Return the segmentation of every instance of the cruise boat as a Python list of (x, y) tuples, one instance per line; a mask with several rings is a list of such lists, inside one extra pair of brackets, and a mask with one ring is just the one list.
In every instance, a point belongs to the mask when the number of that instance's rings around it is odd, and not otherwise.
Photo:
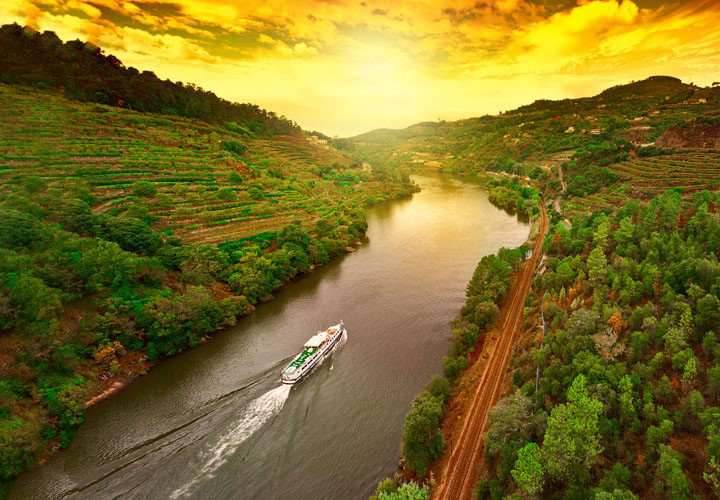
[(304, 349), (281, 371), (281, 379), (283, 384), (295, 384), (309, 373), (327, 357), (342, 338), (346, 336), (347, 332), (342, 321), (338, 324), (330, 327), (323, 331), (319, 332), (308, 340), (304, 345)]

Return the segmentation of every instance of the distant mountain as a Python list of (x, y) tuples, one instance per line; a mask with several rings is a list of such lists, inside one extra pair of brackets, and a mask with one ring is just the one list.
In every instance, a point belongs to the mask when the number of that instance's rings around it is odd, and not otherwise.
[[(557, 100), (540, 100), (500, 114), (446, 122), (423, 122), (400, 130), (382, 129), (372, 131), (350, 138), (371, 162), (397, 167), (430, 168), (456, 172), (471, 172), (489, 170), (528, 174), (535, 168), (549, 168), (568, 160), (577, 152), (587, 161), (601, 167), (630, 155), (651, 153), (657, 139), (670, 128), (692, 119), (718, 112), (720, 108), (720, 87), (702, 88), (670, 76), (653, 76), (643, 80), (612, 87), (592, 97)], [(692, 130), (702, 130), (703, 140), (694, 141), (690, 136), (697, 135), (686, 128), (657, 145), (681, 147), (715, 147), (714, 133), (703, 120), (692, 125)]]
[(291, 120), (253, 104), (239, 104), (228, 101), (192, 84), (162, 80), (150, 71), (141, 71), (132, 67), (125, 67), (119, 59), (112, 55), (106, 55), (103, 50), (92, 44), (76, 40), (63, 43), (54, 32), (47, 31), (40, 33), (30, 28), (13, 24), (0, 27), (0, 83), (29, 85), (44, 89), (53, 89), (72, 99), (88, 102), (93, 102), (145, 112), (151, 112), (197, 119), (212, 123), (233, 123), (235, 131), (242, 131), (251, 136), (269, 136), (279, 134), (300, 136), (301, 129)]
[(382, 128), (373, 130), (351, 138), (353, 140), (364, 142), (381, 142), (399, 138), (408, 138), (421, 135), (432, 135), (436, 130), (440, 126), (441, 122), (422, 122), (410, 126), (404, 129), (396, 129)]

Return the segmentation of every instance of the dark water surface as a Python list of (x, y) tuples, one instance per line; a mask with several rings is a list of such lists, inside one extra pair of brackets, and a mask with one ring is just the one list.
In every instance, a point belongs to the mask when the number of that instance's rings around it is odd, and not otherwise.
[[(464, 288), (480, 258), (504, 246), (517, 246), (527, 238), (528, 226), (491, 205), (480, 186), (453, 177), (415, 176), (423, 190), (409, 199), (387, 203), (369, 210), (368, 240), (354, 253), (338, 259), (281, 290), (273, 301), (259, 306), (256, 312), (205, 344), (163, 363), (116, 395), (89, 409), (85, 423), (70, 447), (54, 456), (47, 464), (20, 477), (10, 498), (64, 498), (341, 499), (367, 498), (379, 480), (393, 473), (398, 460), (402, 421), (412, 398), (441, 368), (441, 359), (449, 346), (450, 322), (464, 302)], [(349, 332), (347, 343), (305, 380), (293, 388), (279, 384), (279, 370), (316, 330), (334, 324), (342, 318)]]

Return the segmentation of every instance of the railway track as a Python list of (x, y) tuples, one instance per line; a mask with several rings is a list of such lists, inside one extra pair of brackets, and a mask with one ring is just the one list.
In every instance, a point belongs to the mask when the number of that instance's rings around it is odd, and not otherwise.
[(510, 304), (500, 326), (496, 331), (499, 338), (492, 351), (481, 380), (474, 395), (470, 409), (465, 418), (457, 447), (453, 450), (449, 461), (442, 475), (441, 481), (433, 496), (434, 500), (455, 500), (472, 498), (479, 470), (477, 466), (482, 454), (483, 435), (491, 409), (500, 398), (505, 371), (517, 336), (526, 298), (541, 255), (543, 241), (548, 229), (548, 219), (544, 204), (541, 204), (541, 221), (532, 256), (525, 262), (521, 271), (509, 291), (508, 299)]

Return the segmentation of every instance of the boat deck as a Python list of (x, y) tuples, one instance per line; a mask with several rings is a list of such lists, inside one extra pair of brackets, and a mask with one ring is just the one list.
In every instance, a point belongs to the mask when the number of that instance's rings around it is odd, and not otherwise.
[(292, 362), (288, 366), (284, 371), (294, 371), (301, 367), (309, 357), (311, 357), (318, 349), (318, 347), (308, 347)]

